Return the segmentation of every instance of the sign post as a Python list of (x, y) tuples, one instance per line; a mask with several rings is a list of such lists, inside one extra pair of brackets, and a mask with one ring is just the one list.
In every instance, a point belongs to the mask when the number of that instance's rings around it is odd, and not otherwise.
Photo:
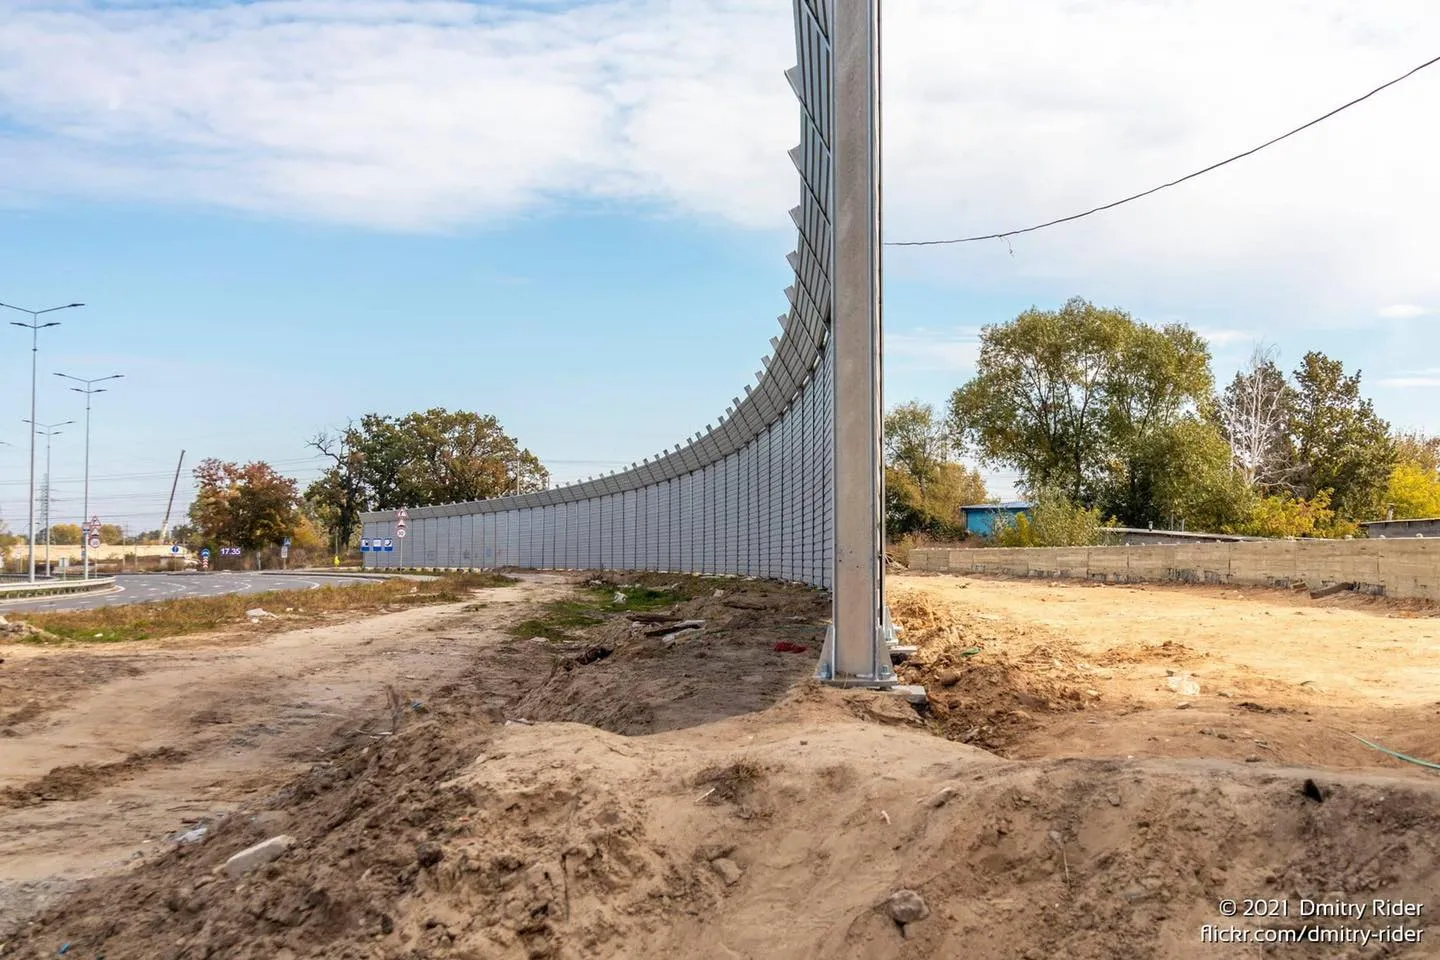
[(98, 516), (92, 516), (88, 524), (82, 545), (82, 560), (84, 571), (84, 576), (88, 579), (90, 567), (90, 550), (100, 546), (100, 539), (99, 534), (101, 525)]
[(288, 558), (289, 549), (291, 544), (291, 538), (287, 536), (283, 540), (281, 548), (282, 569), (286, 569), (286, 562)]
[(406, 525), (408, 518), (408, 510), (402, 506), (397, 514), (395, 534), (395, 538), (401, 540), (401, 555), (399, 559), (399, 564), (403, 569), (406, 565), (404, 559), (404, 545), (403, 541), (407, 534)]

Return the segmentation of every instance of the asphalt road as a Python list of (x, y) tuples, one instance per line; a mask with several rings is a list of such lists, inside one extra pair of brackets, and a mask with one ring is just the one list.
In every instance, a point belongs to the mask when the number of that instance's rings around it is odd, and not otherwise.
[(258, 593), (267, 591), (312, 589), (324, 586), (353, 585), (374, 580), (333, 576), (309, 577), (302, 575), (266, 575), (224, 572), (204, 574), (141, 574), (116, 576), (116, 590), (96, 594), (67, 596), (50, 599), (30, 599), (0, 602), (0, 615), (13, 611), (54, 611), (88, 609), (102, 606), (203, 596), (214, 596), (237, 593)]

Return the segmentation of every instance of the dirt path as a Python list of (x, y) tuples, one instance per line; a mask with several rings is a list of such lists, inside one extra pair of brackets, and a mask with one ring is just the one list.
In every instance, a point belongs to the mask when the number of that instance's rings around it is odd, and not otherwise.
[(495, 615), (479, 620), (460, 605), (426, 607), (331, 626), (267, 635), (241, 646), (226, 637), (78, 649), (13, 645), (0, 647), (8, 702), (0, 706), (4, 735), (0, 737), (0, 923), (83, 877), (123, 867), (166, 848), (166, 839), (271, 791), (359, 731), (384, 731), (388, 716), (386, 685), (393, 686), (408, 706), (461, 673), (479, 648), (500, 638), (506, 607), (558, 596), (568, 588), (563, 578), (531, 577), (517, 586), (477, 592), (474, 602), (488, 604)]

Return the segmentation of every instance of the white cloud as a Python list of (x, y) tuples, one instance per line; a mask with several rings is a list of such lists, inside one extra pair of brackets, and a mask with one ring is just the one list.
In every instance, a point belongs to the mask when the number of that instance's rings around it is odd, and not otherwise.
[(1226, 329), (1208, 329), (1202, 328), (1196, 331), (1212, 345), (1218, 348), (1224, 348), (1243, 343), (1248, 343), (1257, 339), (1257, 335), (1251, 332)]
[[(508, 7), (446, 0), (266, 0), (174, 5), (67, 0), (10, 0), (0, 35), (0, 202), (29, 203), (46, 194), (206, 203), (248, 211), (412, 229), (487, 222), (564, 203), (639, 203), (660, 213), (713, 218), (747, 227), (781, 227), (798, 188), (784, 151), (797, 140), (798, 115), (780, 71), (795, 60), (789, 0), (602, 0), (575, 5), (536, 1)], [(929, 239), (1013, 228), (1074, 212), (1184, 174), (1315, 116), (1432, 56), (1440, 8), (1430, 0), (1274, 0), (1115, 0), (1102, 4), (1057, 0), (888, 0), (885, 9), (887, 238)], [(1440, 129), (1426, 120), (1440, 91), (1437, 67), (1261, 154), (1124, 208), (1003, 243), (891, 251), (903, 271), (976, 287), (1102, 284), (1131, 298), (1244, 302), (1259, 314), (1311, 330), (1318, 307), (1357, 316), (1401, 293), (1411, 303), (1440, 302), (1439, 243), (1428, 226), (1440, 217), (1440, 184), (1431, 171)]]
[(932, 331), (921, 328), (905, 333), (886, 333), (884, 347), (887, 366), (894, 364), (909, 372), (956, 372), (973, 370), (979, 356), (979, 333), (974, 330)]
[(1381, 386), (1396, 388), (1427, 388), (1440, 387), (1440, 376), (1411, 376), (1409, 377), (1399, 377), (1383, 378), (1378, 381)]
[(721, 216), (745, 226), (779, 225), (796, 192), (784, 156), (799, 126), (779, 70), (793, 56), (787, 16), (774, 5), (753, 0), (717, 6), (707, 0), (622, 0), (571, 7), (504, 7), (391, 0), (262, 0), (247, 4), (122, 8), (74, 2), (31, 3), (0, 23), (0, 118), (8, 114), (20, 131), (0, 136), (0, 183), (41, 192), (201, 202), (251, 210), (409, 229), (488, 221), (564, 199), (652, 202), (690, 214)]
[(1411, 319), (1429, 315), (1432, 311), (1426, 308), (1412, 304), (1394, 304), (1383, 308), (1377, 313), (1380, 317), (1388, 319)]

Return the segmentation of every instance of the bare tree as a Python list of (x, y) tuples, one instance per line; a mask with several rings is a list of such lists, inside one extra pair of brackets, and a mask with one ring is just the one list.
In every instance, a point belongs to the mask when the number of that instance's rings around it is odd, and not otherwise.
[(1235, 377), (1219, 399), (1218, 416), (1220, 426), (1233, 451), (1234, 464), (1249, 482), (1268, 489), (1289, 488), (1294, 468), (1294, 454), (1289, 430), (1297, 394), (1277, 365), (1278, 351), (1275, 347), (1261, 344), (1256, 346), (1248, 363)]
[(364, 473), (365, 453), (358, 448), (356, 431), (353, 424), (336, 435), (321, 432), (307, 444), (334, 463), (306, 490), (306, 498), (320, 510), (323, 519), (334, 532), (342, 552), (348, 548), (351, 539), (360, 522), (358, 517), (369, 505)]

